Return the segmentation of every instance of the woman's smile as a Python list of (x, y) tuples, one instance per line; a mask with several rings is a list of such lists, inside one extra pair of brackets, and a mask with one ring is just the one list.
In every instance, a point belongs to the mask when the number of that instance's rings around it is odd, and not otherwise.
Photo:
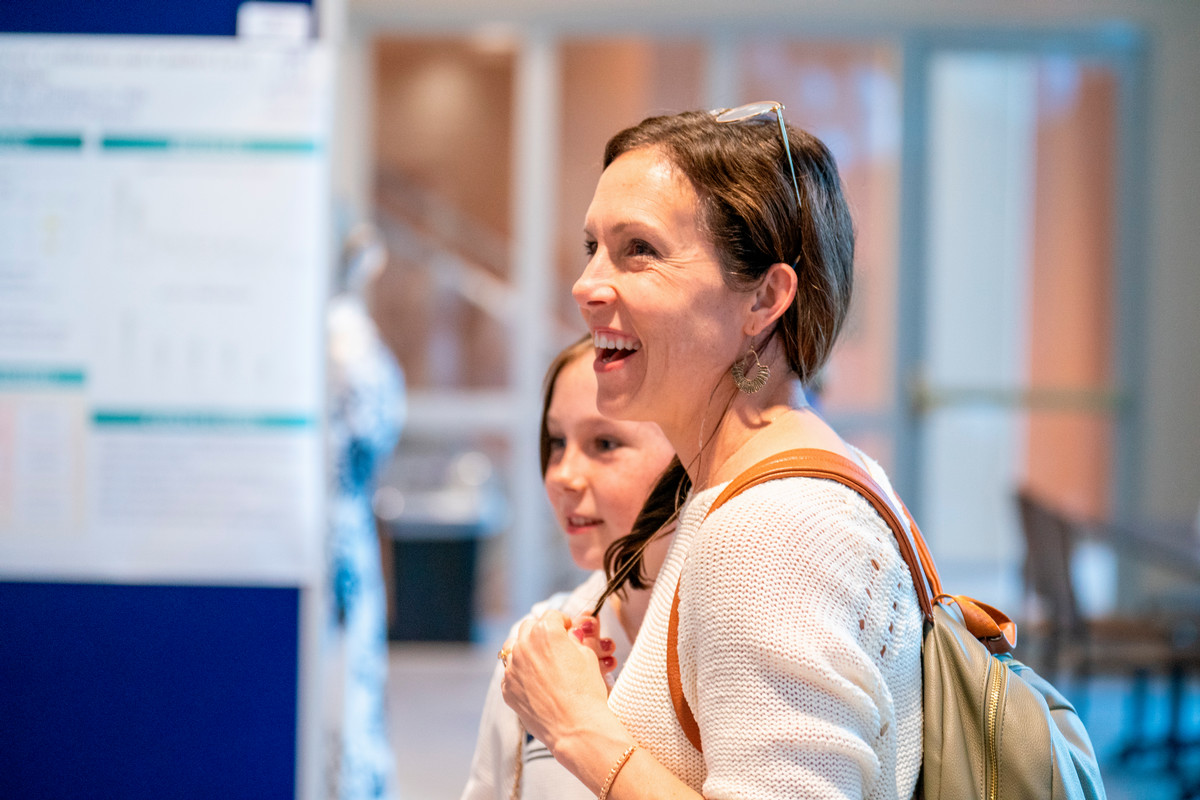
[(634, 356), (641, 348), (641, 343), (634, 337), (609, 329), (600, 329), (593, 332), (593, 345), (596, 351), (595, 368), (597, 372), (606, 372), (619, 368), (619, 364)]

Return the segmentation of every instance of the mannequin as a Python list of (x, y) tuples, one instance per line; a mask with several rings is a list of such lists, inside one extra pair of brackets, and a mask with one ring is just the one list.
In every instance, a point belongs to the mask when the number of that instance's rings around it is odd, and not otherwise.
[(385, 687), (387, 667), (386, 601), (372, 501), (376, 475), (390, 457), (402, 424), (404, 388), (402, 372), (381, 339), (367, 309), (365, 293), (386, 263), (386, 251), (374, 226), (359, 224), (346, 237), (328, 313), (328, 428), (330, 490), (327, 555), (327, 610), (325, 626), (323, 675), (326, 798), (341, 800), (393, 797), (393, 760), (385, 725)]

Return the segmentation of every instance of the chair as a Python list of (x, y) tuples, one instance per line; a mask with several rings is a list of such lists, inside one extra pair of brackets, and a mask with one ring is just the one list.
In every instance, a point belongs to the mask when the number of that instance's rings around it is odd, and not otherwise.
[(1124, 759), (1167, 745), (1168, 766), (1174, 768), (1181, 736), (1173, 721), (1181, 715), (1181, 708), (1172, 708), (1173, 729), (1165, 743), (1149, 745), (1146, 733), (1147, 699), (1150, 679), (1163, 676), (1172, 682), (1172, 703), (1182, 706), (1185, 656), (1176, 645), (1172, 626), (1161, 619), (1140, 615), (1085, 616), (1078, 605), (1076, 580), (1072, 572), (1072, 553), (1089, 526), (1065, 515), (1023, 488), (1016, 493), (1026, 550), (1023, 569), (1026, 592), (1041, 601), (1043, 619), (1021, 627), (1033, 640), (1032, 658), (1023, 649), (1017, 655), (1050, 677), (1060, 673), (1069, 675), (1081, 716), (1085, 716), (1090, 678), (1103, 674), (1127, 677), (1132, 681), (1127, 730), (1123, 734), (1118, 758)]

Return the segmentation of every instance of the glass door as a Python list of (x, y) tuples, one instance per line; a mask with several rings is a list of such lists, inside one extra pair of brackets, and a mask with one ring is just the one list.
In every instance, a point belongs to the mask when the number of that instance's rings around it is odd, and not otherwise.
[[(901, 382), (907, 414), (903, 430), (907, 488), (948, 587), (1014, 610), (1020, 607), (1022, 543), (1014, 494), (1021, 487), (1076, 517), (1110, 518), (1123, 500), (1115, 490), (1127, 477), (1115, 473), (1117, 442), (1136, 439), (1136, 388), (1129, 356), (1137, 293), (1121, 291), (1123, 222), (1119, 213), (1130, 187), (1121, 185), (1123, 116), (1122, 83), (1130, 78), (1123, 54), (1030, 45), (1001, 50), (960, 47), (918, 49), (908, 70), (909, 131), (920, 135), (908, 152), (906, 263), (901, 315), (912, 320), (902, 328)], [(1093, 592), (1094, 604), (1112, 603), (1116, 576)], [(1093, 583), (1106, 579), (1097, 562), (1088, 573)]]

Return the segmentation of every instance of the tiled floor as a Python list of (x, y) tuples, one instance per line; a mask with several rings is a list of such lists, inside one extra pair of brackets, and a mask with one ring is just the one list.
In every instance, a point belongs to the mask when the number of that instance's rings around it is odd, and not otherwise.
[[(399, 800), (457, 800), (463, 786), (474, 747), (479, 715), (498, 644), (484, 645), (392, 644), (388, 707), (391, 735), (397, 758)], [(1135, 766), (1117, 766), (1109, 757), (1115, 750), (1124, 710), (1124, 687), (1116, 681), (1098, 682), (1092, 691), (1086, 723), (1099, 753), (1109, 800), (1175, 800), (1180, 792), (1177, 782), (1164, 775), (1153, 758)], [(1186, 717), (1193, 732), (1200, 728), (1200, 718), (1194, 685)], [(1163, 697), (1155, 696), (1151, 731), (1160, 730), (1165, 723)], [(1200, 764), (1194, 771), (1200, 776)]]

